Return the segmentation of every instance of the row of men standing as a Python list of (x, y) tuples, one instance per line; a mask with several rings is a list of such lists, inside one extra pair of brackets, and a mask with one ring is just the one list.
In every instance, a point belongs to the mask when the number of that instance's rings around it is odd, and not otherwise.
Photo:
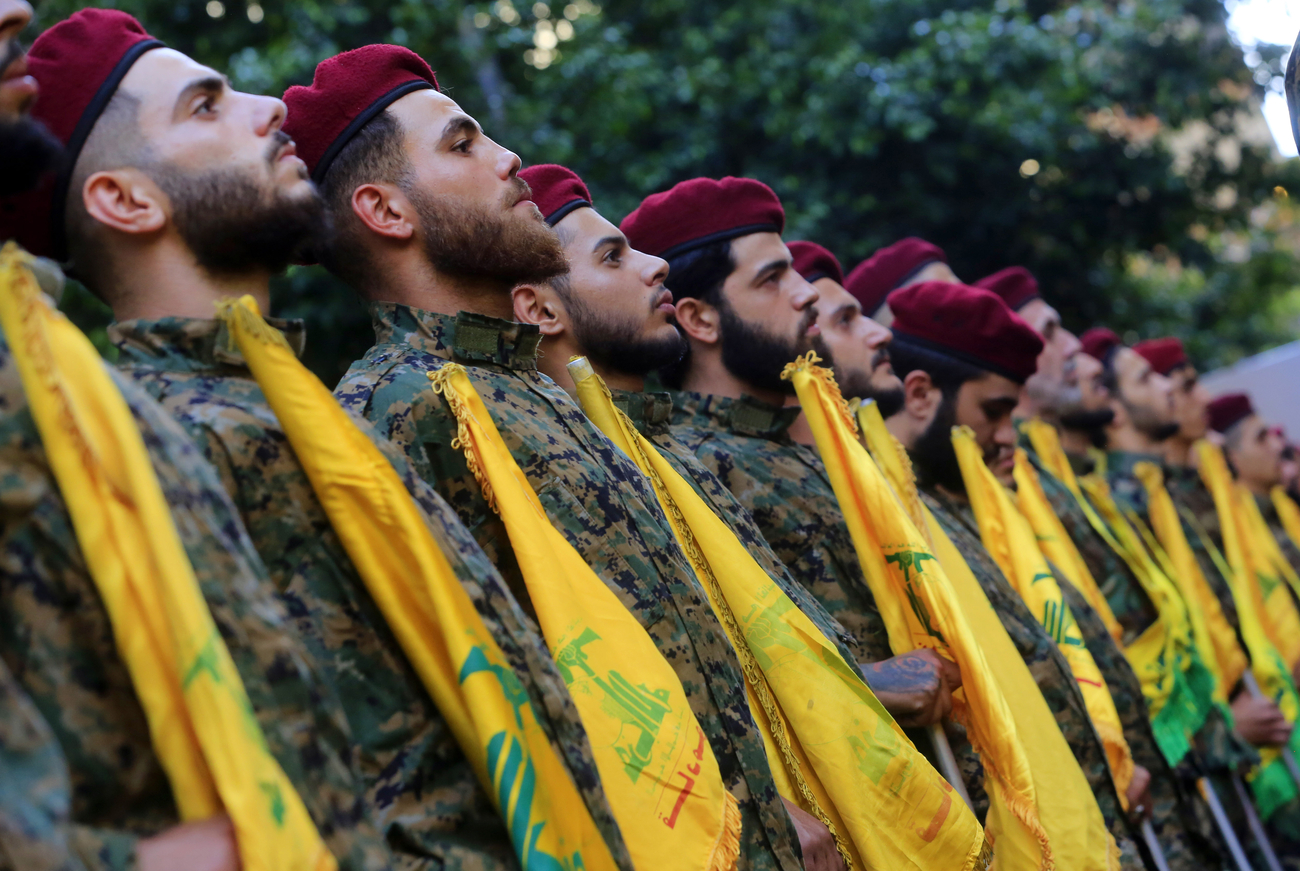
[[(221, 75), (166, 47), (123, 12), (88, 9), (53, 27), (8, 64), (4, 236), (64, 263), (115, 311), (116, 368), (103, 373), (128, 406), (218, 638), (177, 669), (182, 688), (237, 673), (251, 741), (233, 756), (261, 761), (268, 820), (234, 800), (194, 701), (170, 710), (142, 674), (167, 651), (142, 646), (105, 565), (129, 576), (137, 552), (113, 556), (91, 520), (142, 509), (122, 480), (70, 350), (77, 346), (28, 279), (58, 276), (11, 245), (0, 268), (6, 341), (0, 363), (3, 524), (0, 638), (0, 862), (19, 868), (447, 867), (978, 868), (1230, 867), (1237, 831), (1259, 868), (1272, 859), (1249, 825), (1261, 816), (1281, 862), (1300, 863), (1300, 800), (1280, 750), (1291, 740), (1300, 647), (1287, 499), (1266, 476), (1272, 432), (1236, 398), (1214, 409), (1238, 481), (1268, 501), (1247, 503), (1204, 446), (1205, 404), (1174, 344), (1126, 348), (1112, 335), (1071, 336), (1022, 271), (991, 277), (989, 290), (960, 284), (934, 247), (911, 240), (881, 252), (846, 278), (824, 248), (781, 240), (785, 214), (775, 193), (755, 179), (695, 179), (650, 197), (615, 227), (574, 172), (551, 165), (525, 169), (440, 90), (430, 66), (406, 48), (372, 45), (321, 62), (313, 82), (278, 100), (234, 92)], [(492, 639), (454, 662), (460, 684), (494, 675), (532, 749), (524, 777), (469, 724), (477, 708), (431, 676), (430, 636), (404, 620), (419, 609), (420, 571), (392, 572), (409, 543), (361, 533), (367, 502), (340, 507), (343, 478), (378, 488), (394, 470), (405, 500), (471, 608), (461, 617)], [(377, 341), (323, 403), (292, 362), (249, 342), (301, 351), (301, 325), (263, 319), (270, 278), (296, 258), (317, 258), (369, 302)], [(618, 640), (552, 631), (557, 582), (510, 497), (536, 506), (572, 551), (633, 620)], [(650, 650), (674, 686), (582, 679), (619, 648)], [(714, 550), (722, 536), (760, 573), (767, 608), (740, 609)], [(831, 452), (839, 391), (854, 401), (875, 462), (857, 442)], [(698, 752), (683, 787), (649, 762), (675, 723), (681, 752)], [(870, 506), (849, 470), (880, 466), (894, 491)], [(711, 777), (721, 797), (693, 822), (707, 841), (696, 856), (676, 825), (707, 799)], [(179, 720), (206, 762), (189, 778), (172, 749)], [(68, 454), (101, 471), (96, 499), (70, 485)], [(818, 661), (797, 696), (780, 669), (810, 650)], [(30, 10), (9, 0), (0, 19), (13, 46)], [(635, 429), (621, 436), (598, 421), (603, 394)], [(492, 478), (494, 433), (518, 474)], [(557, 804), (535, 809), (522, 796), (530, 776)], [(611, 735), (594, 726), (601, 704), (625, 725)], [(953, 783), (945, 785), (894, 723), (908, 733)], [(724, 529), (688, 520), (696, 499)], [(648, 786), (649, 804), (636, 805), (623, 778)], [(887, 303), (893, 332), (865, 316)], [(329, 466), (331, 441), (356, 452)], [(842, 742), (855, 766), (831, 765)], [(646, 391), (652, 374), (673, 391)]]

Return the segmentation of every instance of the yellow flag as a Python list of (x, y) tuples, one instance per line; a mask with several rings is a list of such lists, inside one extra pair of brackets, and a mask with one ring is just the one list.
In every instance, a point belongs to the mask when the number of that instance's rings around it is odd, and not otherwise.
[(1283, 553), (1272, 531), (1268, 526), (1253, 494), (1243, 485), (1237, 485), (1236, 492), (1242, 514), (1253, 541), (1256, 570), (1261, 584), (1266, 584), (1268, 579), (1276, 580), (1280, 578), (1286, 584), (1277, 584), (1266, 597), (1269, 617), (1276, 622), (1279, 634), (1290, 642), (1288, 647), (1278, 647), (1294, 670), (1300, 662), (1300, 616), (1293, 597), (1286, 588), (1300, 596), (1300, 578)]
[[(963, 722), (984, 766), (991, 805), (985, 828), (994, 844), (995, 865), (1000, 869), (1071, 868), (1105, 869), (1113, 866), (1113, 845), (1093, 796), (1036, 684), (969, 570), (959, 581), (938, 549), (950, 545), (935, 524), (928, 524), (929, 538), (915, 526), (857, 437), (856, 428), (829, 370), (819, 367), (813, 354), (787, 367), (785, 375), (794, 383), (867, 580), (889, 633), (891, 647), (897, 654), (927, 646), (957, 663), (964, 684), (954, 695), (954, 712)], [(899, 481), (898, 492), (916, 494), (911, 481)], [(893, 466), (903, 469), (907, 460), (896, 456)], [(926, 518), (919, 505), (915, 515)], [(863, 409), (874, 414), (874, 403)]]
[(1080, 552), (1047, 498), (1038, 474), (1023, 449), (1017, 449), (1015, 456), (1016, 501), (1019, 511), (1030, 523), (1043, 554), (1057, 567), (1083, 596), (1097, 614), (1116, 643), (1122, 645), (1123, 630)]
[(521, 867), (614, 869), (615, 863), (563, 763), (539, 724), (527, 693), (457, 577), (419, 509), (392, 465), (288, 346), (283, 336), (262, 319), (251, 297), (222, 304), (221, 315), (285, 433), (333, 527), (407, 657), (448, 724), (508, 828)]
[[(1034, 679), (964, 558), (920, 498), (905, 449), (888, 431), (874, 402), (863, 403), (858, 413), (866, 443), (904, 505), (908, 515), (921, 517), (922, 529), (948, 579), (971, 633), (977, 638), (1003, 698), (1017, 700), (1010, 710), (1035, 786), (1038, 814), (1060, 868), (1119, 868), (1119, 854), (1088, 783)], [(1005, 808), (1000, 807), (995, 793), (985, 830), (995, 837), (995, 854), (999, 868), (1032, 868), (1036, 858), (1021, 838), (1014, 840), (999, 835), (1014, 824)]]
[(1219, 600), (1206, 579), (1186, 537), (1178, 512), (1165, 486), (1162, 472), (1154, 463), (1142, 462), (1135, 466), (1135, 473), (1148, 493), (1148, 513), (1155, 536), (1170, 560), (1172, 571), (1167, 574), (1178, 585), (1185, 601), (1195, 604), (1188, 611), (1195, 640), (1204, 661), (1216, 678), (1216, 700), (1226, 702), (1227, 691), (1237, 683), (1249, 662), (1240, 645), (1236, 632), (1224, 616)]
[(1123, 734), (1123, 727), (1108, 688), (1088, 649), (1071, 610), (1047, 561), (1040, 550), (1033, 528), (1017, 509), (1010, 494), (988, 468), (972, 431), (967, 427), (954, 427), (952, 440), (970, 502), (986, 549), (1054, 641), (1066, 660), (1081, 691), (1092, 723), (1104, 745), (1111, 773), (1122, 805), (1127, 809), (1126, 794), (1135, 773), (1132, 755)]
[(118, 647), (147, 718), (152, 743), (170, 783), (182, 820), (200, 820), (225, 811), (233, 821), (244, 869), (322, 871), (336, 867), (296, 791), (268, 749), (237, 670), (208, 610), (131, 412), (89, 341), (42, 297), (28, 266), (29, 258), (11, 242), (0, 253), (0, 328), (9, 341), (35, 423), (90, 572), (108, 613)]
[(811, 811), (821, 810), (842, 836), (851, 867), (878, 869), (984, 869), (991, 858), (979, 823), (949, 785), (920, 754), (830, 642), (771, 579), (735, 535), (614, 404), (605, 385), (583, 357), (568, 365), (575, 379), (578, 397), (587, 415), (650, 479), (660, 502), (740, 658), (758, 705), (756, 717), (777, 727), (769, 740), (780, 749), (792, 779), (810, 790), (787, 796)]
[(1300, 548), (1300, 508), (1281, 485), (1272, 488), (1270, 496), (1285, 531), (1291, 541), (1296, 547)]
[[(1254, 543), (1223, 453), (1218, 447), (1203, 440), (1194, 444), (1201, 476), (1214, 499), (1229, 568), (1228, 581), (1238, 613), (1240, 632), (1251, 657), (1251, 670), (1263, 694), (1276, 704), (1293, 725), (1300, 714), (1300, 702), (1287, 665), (1270, 636), (1266, 621), (1266, 600), (1260, 580), (1262, 573), (1256, 565), (1260, 555)], [(1279, 807), (1297, 796), (1296, 785), (1285, 768), (1279, 748), (1263, 747), (1260, 751), (1261, 765), (1251, 776), (1251, 786), (1261, 815), (1266, 819)], [(1299, 730), (1292, 730), (1290, 745), (1294, 751), (1300, 741)], [(1290, 596), (1275, 579), (1270, 592)]]
[(457, 446), (463, 450), (487, 500), (503, 521), (546, 640), (569, 687), (590, 740), (604, 787), (636, 868), (724, 871), (735, 866), (740, 850), (740, 812), (735, 798), (726, 790), (713, 752), (691, 709), (680, 680), (641, 625), (550, 522), (529, 482), (514, 460), (463, 367), (450, 362), (428, 377), (458, 419)]

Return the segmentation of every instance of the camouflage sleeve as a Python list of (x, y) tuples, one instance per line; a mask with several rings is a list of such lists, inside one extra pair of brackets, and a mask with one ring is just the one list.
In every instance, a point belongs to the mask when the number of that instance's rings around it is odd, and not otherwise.
[(0, 780), (0, 871), (73, 871), (83, 866), (75, 859), (70, 842), (70, 810), (71, 788), (65, 760), (53, 733), (36, 708), (0, 659), (0, 771), (4, 772)]
[(454, 424), (446, 434), (450, 415), (433, 413), (442, 405), (442, 400), (433, 392), (424, 369), (394, 361), (381, 368), (352, 368), (336, 387), (335, 395), (341, 404), (355, 415), (371, 422), (380, 435), (401, 449), (416, 473), (426, 481), (439, 480), (426, 445), (450, 440), (455, 434)]

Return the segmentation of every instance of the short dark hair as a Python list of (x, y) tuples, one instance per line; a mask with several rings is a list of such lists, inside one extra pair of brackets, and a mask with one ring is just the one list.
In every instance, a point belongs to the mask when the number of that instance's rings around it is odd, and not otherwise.
[(942, 393), (945, 400), (955, 396), (963, 384), (984, 377), (989, 372), (967, 362), (909, 342), (903, 337), (897, 335), (890, 345), (889, 352), (894, 370), (903, 379), (908, 373), (919, 370), (927, 373), (931, 381)]
[(65, 203), (64, 216), (70, 272), (98, 297), (109, 302), (114, 294), (115, 274), (110, 246), (106, 244), (105, 229), (86, 210), (82, 194), (87, 179), (95, 173), (130, 166), (148, 168), (153, 160), (152, 152), (140, 129), (139, 121), (140, 99), (119, 87), (93, 126), (72, 170)]
[[(725, 305), (721, 290), (727, 278), (735, 271), (736, 265), (732, 252), (731, 240), (722, 240), (685, 253), (669, 260), (669, 274), (666, 284), (675, 302), (688, 298), (697, 299), (718, 309)], [(664, 384), (674, 389), (680, 389), (690, 366), (691, 353), (688, 342), (686, 349), (679, 360), (660, 371), (660, 376)]]
[(351, 212), (351, 197), (358, 186), (370, 183), (387, 183), (407, 187), (410, 169), (403, 142), (404, 131), (398, 118), (386, 109), (360, 129), (340, 151), (321, 180), (319, 187), (333, 221), (333, 233), (328, 243), (315, 252), (324, 266), (355, 289), (364, 288), (377, 266), (370, 257), (360, 220)]

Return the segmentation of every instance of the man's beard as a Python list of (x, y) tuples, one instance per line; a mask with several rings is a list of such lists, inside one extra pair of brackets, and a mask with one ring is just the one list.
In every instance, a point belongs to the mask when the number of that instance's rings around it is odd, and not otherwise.
[(919, 487), (928, 490), (938, 486), (952, 493), (965, 493), (965, 484), (952, 440), (952, 431), (956, 418), (956, 393), (944, 395), (934, 418), (909, 451), (915, 468)]
[(518, 179), (496, 210), (470, 206), (447, 197), (412, 188), (405, 191), (415, 206), (423, 230), (425, 253), (431, 264), (442, 273), (461, 278), (495, 280), (512, 289), (517, 284), (546, 282), (568, 272), (567, 258), (556, 234), (541, 221), (525, 219), (507, 210), (532, 193), (526, 183)]
[(810, 336), (806, 332), (816, 320), (817, 313), (814, 307), (808, 306), (798, 329), (797, 338), (792, 339), (771, 334), (758, 325), (745, 322), (733, 311), (724, 298), (718, 304), (720, 336), (722, 340), (722, 362), (727, 371), (736, 378), (758, 389), (788, 395), (795, 394), (793, 382), (780, 378), (785, 366), (811, 349), (824, 360), (830, 360), (831, 356), (820, 335)]
[(643, 336), (645, 321), (618, 321), (603, 316), (583, 303), (571, 290), (566, 296), (565, 303), (572, 319), (571, 326), (575, 341), (596, 368), (643, 376), (655, 370), (677, 363), (684, 355), (688, 345), (684, 337), (675, 328), (673, 335), (661, 338)]
[[(269, 191), (247, 172), (228, 169), (186, 175), (172, 166), (162, 165), (152, 175), (172, 202), (174, 225), (202, 268), (213, 275), (231, 276), (263, 271), (275, 274), (303, 258), (314, 240), (327, 238), (329, 225), (324, 203), (313, 187), (308, 195), (294, 198), (277, 189)], [(268, 147), (267, 160), (271, 167), (288, 137), (281, 135)]]
[(10, 120), (0, 120), (0, 166), (3, 170), (0, 174), (0, 196), (8, 196), (26, 191), (35, 187), (44, 173), (54, 168), (64, 152), (60, 143), (39, 121), (23, 116)]
[(1134, 428), (1155, 442), (1161, 443), (1177, 435), (1180, 429), (1179, 422), (1160, 417), (1154, 410), (1146, 406), (1133, 405), (1121, 397), (1121, 401), (1127, 413)]
[(859, 398), (863, 400), (873, 400), (877, 405), (883, 419), (887, 419), (902, 409), (905, 397), (902, 386), (880, 389), (875, 386), (873, 376), (880, 366), (889, 360), (888, 350), (882, 349), (873, 355), (869, 368), (865, 371), (850, 369), (846, 367), (834, 367), (837, 381), (844, 398)]

